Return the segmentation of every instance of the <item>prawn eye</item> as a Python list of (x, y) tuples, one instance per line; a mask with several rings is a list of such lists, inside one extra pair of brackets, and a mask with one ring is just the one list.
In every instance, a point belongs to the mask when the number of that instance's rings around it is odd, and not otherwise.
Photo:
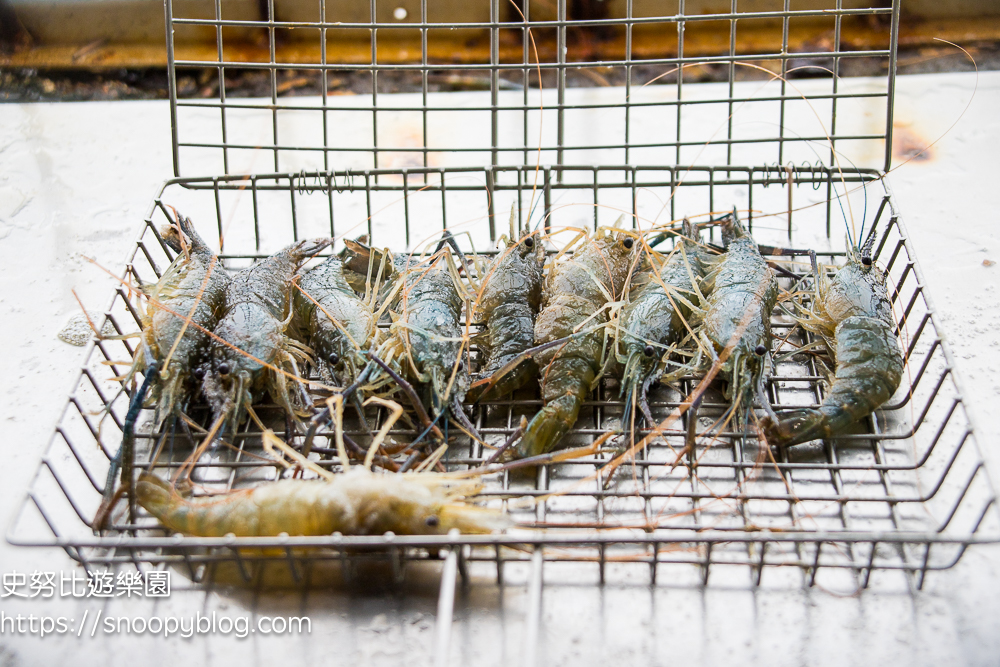
[(872, 265), (872, 258), (866, 255), (861, 258), (861, 261), (864, 266), (869, 267)]
[(334, 352), (329, 355), (328, 359), (331, 364), (335, 365), (339, 363), (340, 359), (339, 355), (335, 352)]
[(225, 376), (229, 374), (231, 370), (229, 364), (226, 362), (221, 362), (218, 367), (218, 371), (220, 375)]
[(627, 237), (623, 240), (623, 244), (626, 249), (630, 249), (633, 247), (634, 241), (631, 237)]
[(193, 370), (193, 374), (196, 379), (201, 380), (205, 377), (205, 369), (202, 367), (197, 367)]
[(524, 241), (524, 245), (529, 249), (533, 247), (534, 243), (534, 241), (532, 237), (527, 237)]
[(429, 527), (437, 527), (439, 524), (439, 517), (435, 515), (431, 515), (425, 518), (425, 524)]
[(767, 352), (767, 348), (763, 345), (757, 345), (754, 351), (758, 356), (762, 356)]
[(652, 357), (655, 351), (652, 345), (648, 345), (644, 348), (643, 352), (646, 357)]

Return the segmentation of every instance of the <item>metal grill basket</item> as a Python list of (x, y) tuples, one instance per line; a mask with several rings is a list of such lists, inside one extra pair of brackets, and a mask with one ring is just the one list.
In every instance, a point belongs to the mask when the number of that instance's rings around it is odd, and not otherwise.
[[(688, 424), (685, 417), (605, 486), (600, 455), (540, 468), (530, 476), (505, 473), (486, 477), (485, 499), (524, 522), (546, 523), (545, 529), (516, 529), (497, 536), (210, 538), (166, 536), (149, 515), (97, 538), (87, 525), (99, 503), (110, 456), (119, 445), (128, 396), (113, 380), (134, 351), (133, 341), (92, 343), (55, 433), (7, 538), (14, 544), (60, 547), (87, 567), (180, 568), (197, 582), (209, 577), (306, 585), (352, 577), (361, 567), (386, 567), (402, 579), (407, 570), (443, 558), (442, 605), (454, 588), (456, 570), (483, 585), (527, 584), (536, 603), (544, 581), (572, 577), (576, 582), (637, 581), (775, 581), (868, 584), (874, 573), (896, 571), (921, 586), (927, 571), (952, 567), (969, 544), (997, 539), (995, 496), (915, 259), (883, 177), (890, 166), (893, 90), (899, 5), (870, 7), (850, 0), (738, 2), (713, 14), (699, 4), (609, 0), (601, 17), (568, 19), (567, 3), (477, 1), (473, 19), (455, 24), (434, 0), (358, 3), (267, 3), (270, 21), (227, 19), (227, 3), (174, 5), (166, 0), (175, 176), (157, 193), (121, 276), (131, 281), (155, 281), (173, 256), (156, 231), (167, 221), (167, 203), (191, 217), (231, 270), (307, 236), (371, 234), (372, 244), (407, 249), (448, 227), (477, 250), (492, 250), (513, 202), (523, 224), (533, 206), (549, 227), (598, 227), (626, 213), (643, 224), (736, 207), (746, 211), (755, 238), (764, 245), (817, 249), (823, 262), (843, 258), (845, 220), (879, 230), (873, 259), (886, 270), (908, 368), (897, 396), (849, 434), (772, 457), (751, 434), (728, 431), (706, 439), (674, 466)], [(279, 474), (261, 455), (259, 429), (245, 425), (230, 449), (196, 465), (195, 479), (218, 490), (243, 487)], [(491, 444), (501, 444), (541, 403), (534, 388), (475, 408), (472, 419)], [(776, 407), (812, 405), (823, 395), (817, 366), (782, 360), (767, 388)], [(613, 376), (597, 386), (568, 439), (584, 445), (614, 427), (623, 410)], [(156, 432), (141, 418), (137, 465), (148, 466), (155, 445), (165, 446), (157, 470), (171, 474), (193, 447), (179, 431)], [(338, 76), (368, 83), (359, 95), (280, 96), (279, 76), (291, 71), (319, 72), (324, 92)], [(271, 99), (227, 98), (225, 77), (233, 70), (256, 70), (270, 82)], [(175, 36), (194, 30), (214, 32), (218, 48), (195, 60), (174, 60)], [(215, 99), (178, 99), (176, 77), (189, 68), (209, 72)], [(139, 317), (121, 286), (108, 304), (107, 320), (121, 333), (137, 330)], [(695, 377), (651, 393), (654, 414), (663, 419), (698, 381)], [(853, 58), (879, 58), (887, 65), (883, 79), (841, 80), (839, 74)], [(706, 25), (722, 26), (729, 52), (704, 56), (695, 38)], [(478, 444), (451, 449), (445, 463), (455, 470), (477, 464), (490, 454)], [(884, 48), (857, 51), (844, 41), (860, 22), (884, 37)], [(696, 429), (703, 431), (726, 406), (720, 392), (707, 393)], [(754, 21), (775, 28), (773, 45), (744, 40), (740, 28)], [(239, 46), (248, 38), (267, 45), (270, 58), (258, 63)], [(725, 82), (692, 87), (699, 67), (723, 73)], [(776, 312), (772, 323), (778, 339), (790, 332), (791, 320)], [(265, 405), (259, 413), (283, 429), (279, 408)], [(574, 87), (595, 73), (614, 87)], [(464, 92), (437, 92), (443, 81), (474, 88)], [(816, 39), (789, 39), (800, 26)], [(385, 94), (390, 82), (414, 92)], [(825, 70), (826, 78), (795, 78)]]

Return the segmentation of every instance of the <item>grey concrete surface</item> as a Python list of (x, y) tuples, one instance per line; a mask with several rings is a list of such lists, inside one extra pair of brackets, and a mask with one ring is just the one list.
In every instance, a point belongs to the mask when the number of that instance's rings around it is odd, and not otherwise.
[[(57, 333), (78, 308), (72, 289), (89, 309), (103, 310), (115, 282), (83, 257), (117, 272), (153, 193), (171, 171), (168, 108), (164, 102), (0, 105), (0, 329), (4, 353), (0, 358), (3, 463), (0, 467), (0, 521), (5, 527), (36, 466), (79, 368), (82, 350), (59, 341)], [(901, 577), (877, 573), (871, 591), (827, 590), (774, 583), (756, 589), (739, 577), (705, 586), (661, 580), (654, 589), (644, 584), (597, 587), (586, 581), (545, 587), (539, 653), (543, 664), (828, 665), (1000, 665), (1000, 545), (970, 549), (954, 569), (930, 577), (923, 592), (910, 591)], [(957, 358), (967, 400), (994, 473), (1000, 472), (1000, 411), (996, 407), (1000, 389), (1000, 264), (987, 266), (983, 260), (1000, 261), (995, 155), (1000, 154), (1000, 73), (908, 76), (898, 82), (896, 129), (919, 146), (935, 140), (925, 159), (898, 166), (889, 178), (928, 280), (928, 289)], [(39, 637), (5, 631), (0, 635), (0, 665), (134, 665), (430, 664), (437, 592), (435, 571), (415, 575), (404, 596), (387, 589), (271, 594), (226, 589), (186, 590), (177, 576), (173, 596), (158, 605), (149, 600), (0, 600), (0, 612), (81, 618), (102, 615), (308, 615), (313, 621), (309, 636), (194, 637), (190, 639), (108, 634)], [(525, 635), (526, 585), (515, 570), (506, 589), (474, 584), (458, 593), (450, 664), (520, 665)], [(0, 543), (0, 573), (42, 571), (73, 573), (73, 562), (57, 550), (18, 549)]]

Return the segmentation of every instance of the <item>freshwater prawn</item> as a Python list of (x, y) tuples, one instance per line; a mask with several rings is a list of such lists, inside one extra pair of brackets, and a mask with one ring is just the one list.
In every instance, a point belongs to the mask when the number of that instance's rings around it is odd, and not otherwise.
[(760, 254), (757, 244), (743, 228), (735, 212), (721, 220), (723, 241), (726, 251), (717, 261), (717, 265), (707, 279), (711, 287), (705, 311), (702, 338), (721, 364), (720, 370), (730, 381), (725, 395), (732, 401), (729, 414), (740, 416), (739, 424), (745, 424), (749, 419), (753, 397), (757, 396), (765, 410), (770, 409), (763, 388), (765, 370), (770, 360), (771, 329), (770, 318), (778, 298), (778, 287), (774, 272)]
[(847, 263), (830, 278), (820, 270), (812, 255), (816, 282), (816, 294), (812, 309), (798, 308), (803, 313), (795, 318), (803, 328), (820, 336), (836, 364), (834, 376), (824, 399), (819, 407), (798, 409), (767, 416), (760, 423), (768, 444), (784, 447), (839, 434), (851, 425), (871, 413), (891, 397), (901, 382), (904, 363), (902, 351), (897, 341), (896, 329), (883, 273), (870, 257), (876, 234), (874, 226), (864, 243), (856, 247), (848, 241)]
[(370, 302), (359, 298), (346, 279), (343, 259), (332, 256), (294, 281), (296, 289), (292, 300), (294, 312), (293, 327), (301, 339), (314, 351), (314, 358), (322, 376), (335, 377), (341, 384), (350, 385), (357, 379), (368, 363), (365, 353), (377, 340), (376, 317)]
[[(417, 384), (423, 397), (411, 396), (428, 432), (433, 431), (436, 438), (441, 439), (440, 431), (434, 424), (448, 412), (473, 438), (481, 439), (461, 405), (471, 384), (467, 359), (470, 335), (462, 324), (462, 314), (467, 292), (460, 280), (450, 249), (454, 248), (460, 254), (457, 244), (449, 232), (445, 231), (444, 236), (434, 253), (424, 261), (415, 262), (412, 256), (402, 263), (398, 280), (399, 294), (395, 299), (396, 305), (390, 339), (380, 347), (376, 357), (386, 373), (390, 369), (381, 360), (395, 361)], [(428, 405), (433, 421), (428, 421), (420, 403)], [(399, 384), (409, 394), (414, 393), (406, 383)]]
[(454, 528), (464, 533), (488, 533), (505, 528), (510, 521), (498, 511), (470, 503), (482, 489), (482, 483), (468, 475), (421, 472), (381, 474), (370, 469), (371, 462), (385, 435), (402, 412), (398, 404), (380, 399), (368, 399), (395, 409), (373, 442), (363, 465), (351, 467), (342, 438), (343, 398), (337, 394), (333, 400), (333, 417), (343, 473), (333, 473), (316, 465), (288, 446), (268, 430), (263, 433), (265, 449), (276, 448), (316, 474), (320, 480), (283, 479), (220, 496), (185, 499), (166, 481), (147, 472), (140, 475), (137, 487), (138, 502), (170, 530), (194, 536), (217, 537), (232, 534), (238, 537), (260, 537), (284, 534), (295, 536), (323, 536), (339, 532), (346, 535), (379, 535), (389, 532), (404, 535), (427, 535), (446, 534)]
[[(628, 304), (623, 308), (616, 326), (616, 336), (625, 348), (623, 377), (621, 391), (625, 398), (625, 410), (622, 420), (623, 426), (631, 425), (636, 403), (650, 424), (654, 423), (646, 398), (649, 389), (660, 382), (663, 377), (662, 360), (681, 343), (687, 333), (693, 333), (694, 315), (701, 312), (703, 295), (699, 287), (712, 258), (700, 242), (698, 225), (685, 218), (682, 224), (682, 235), (677, 236), (674, 249), (658, 269), (652, 269), (645, 283), (634, 287)], [(689, 365), (684, 365), (676, 372), (685, 373), (690, 371)]]
[(224, 296), (231, 280), (215, 254), (198, 234), (190, 220), (175, 211), (176, 222), (162, 230), (161, 235), (166, 244), (178, 254), (155, 284), (143, 285), (141, 289), (147, 298), (147, 307), (140, 314), (142, 328), (141, 341), (124, 381), (128, 382), (138, 371), (144, 373), (144, 381), (132, 398), (124, 421), (122, 445), (111, 461), (102, 501), (93, 522), (95, 529), (101, 528), (106, 522), (115, 498), (115, 482), (120, 468), (122, 480), (131, 486), (135, 423), (149, 393), (154, 406), (154, 428), (159, 428), (166, 416), (176, 413), (193, 392), (191, 379), (207, 348), (209, 337), (207, 332), (216, 325), (221, 315)]
[(299, 366), (310, 360), (310, 350), (287, 334), (293, 315), (291, 282), (304, 263), (329, 245), (332, 239), (317, 239), (298, 242), (234, 275), (224, 295), (223, 313), (213, 331), (208, 360), (197, 369), (202, 378), (202, 392), (212, 409), (216, 430), (227, 416), (233, 431), (256, 398), (267, 388), (276, 402), (292, 417), (305, 416), (311, 404), (300, 381), (291, 389), (288, 378), (300, 378)]
[(542, 284), (545, 255), (543, 244), (537, 241), (534, 234), (526, 229), (518, 238), (514, 225), (516, 209), (512, 207), (510, 222), (510, 237), (500, 239), (505, 247), (488, 268), (478, 296), (475, 318), (485, 323), (485, 330), (476, 337), (480, 354), (480, 379), (473, 383), (468, 398), (473, 401), (504, 396), (519, 388), (537, 373), (538, 367), (534, 359), (522, 355), (534, 344), (534, 329), (542, 298)]
[(526, 458), (550, 452), (576, 421), (583, 402), (602, 372), (606, 335), (604, 328), (609, 320), (610, 304), (618, 302), (635, 262), (637, 245), (633, 233), (617, 229), (620, 219), (614, 228), (599, 228), (593, 236), (586, 237), (569, 260), (551, 269), (545, 284), (543, 308), (535, 322), (535, 345), (544, 348), (534, 353), (540, 367), (543, 407), (530, 421), (520, 442), (511, 452), (514, 458)]

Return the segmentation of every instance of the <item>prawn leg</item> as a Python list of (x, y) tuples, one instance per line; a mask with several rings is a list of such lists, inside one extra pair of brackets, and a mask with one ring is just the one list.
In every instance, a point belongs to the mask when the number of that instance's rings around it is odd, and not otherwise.
[(470, 436), (475, 440), (481, 443), (486, 442), (470, 420), (457, 396), (453, 397), (450, 413), (458, 421), (462, 428), (467, 431)]
[[(313, 447), (313, 442), (317, 431), (321, 426), (328, 425), (332, 419), (332, 412), (328, 406), (318, 413), (310, 420), (310, 424), (306, 432), (305, 438), (302, 450), (302, 454), (307, 457)], [(340, 392), (341, 395), (351, 397), (352, 400), (357, 400), (357, 391), (362, 385), (367, 378), (370, 372), (370, 366), (366, 366), (359, 375), (354, 384)], [(363, 405), (358, 408), (361, 420), (364, 421)]]
[(122, 489), (126, 488), (129, 496), (129, 521), (134, 523), (135, 513), (135, 501), (133, 473), (134, 456), (135, 424), (146, 396), (158, 372), (158, 365), (155, 361), (146, 370), (142, 384), (131, 400), (123, 425), (123, 438), (120, 447), (111, 459), (102, 502), (91, 525), (97, 531), (102, 530), (110, 516), (116, 498), (115, 483), (120, 468), (122, 481)]
[(416, 392), (412, 385), (393, 370), (381, 359), (373, 353), (367, 353), (369, 359), (376, 364), (391, 377), (404, 392), (407, 396), (415, 410), (423, 426), (429, 430), (433, 431), (437, 440), (443, 442), (444, 436), (431, 420)]

